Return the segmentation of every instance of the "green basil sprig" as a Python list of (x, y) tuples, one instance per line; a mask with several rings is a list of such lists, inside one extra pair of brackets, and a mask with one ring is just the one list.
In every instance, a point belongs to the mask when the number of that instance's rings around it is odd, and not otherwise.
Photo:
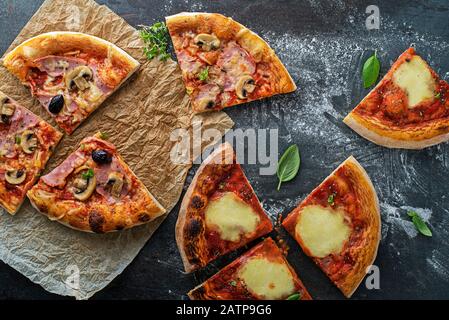
[(290, 181), (297, 175), (300, 165), (300, 159), (299, 150), (296, 144), (294, 144), (287, 149), (279, 160), (277, 168), (277, 175), (279, 182), (277, 187), (277, 191), (279, 191), (282, 183)]
[(408, 211), (407, 213), (412, 219), (412, 221), (418, 231), (422, 234), (429, 237), (432, 237), (432, 233), (431, 231), (426, 224), (418, 214), (414, 211)]
[(365, 89), (370, 87), (375, 84), (378, 78), (380, 70), (380, 62), (377, 56), (377, 52), (375, 52), (372, 56), (365, 61), (362, 72), (363, 84)]

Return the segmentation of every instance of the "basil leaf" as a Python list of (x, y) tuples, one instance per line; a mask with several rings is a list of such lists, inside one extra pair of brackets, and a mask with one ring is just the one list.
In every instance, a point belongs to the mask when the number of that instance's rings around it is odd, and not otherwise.
[(432, 237), (432, 233), (431, 231), (426, 224), (419, 215), (418, 216), (417, 214), (412, 217), (412, 221), (414, 224), (417, 230), (422, 234), (429, 237)]
[(334, 203), (334, 199), (335, 195), (333, 194), (332, 194), (328, 196), (328, 204), (332, 206)]
[(369, 58), (368, 58), (364, 64), (362, 72), (363, 81), (364, 87), (365, 89), (370, 87), (374, 84), (375, 84), (378, 78), (380, 69), (380, 62), (378, 58), (377, 59), (377, 54), (376, 52)]
[(418, 214), (414, 211), (411, 210), (407, 212), (408, 216), (412, 218), (412, 221), (418, 231), (422, 234), (429, 237), (432, 237), (432, 233), (431, 231), (426, 224)]
[(277, 170), (277, 174), (279, 181), (279, 183), (277, 187), (277, 191), (279, 191), (282, 183), (290, 181), (297, 175), (300, 165), (300, 159), (299, 150), (296, 144), (289, 147), (284, 153), (280, 159), (278, 163)]
[(209, 67), (207, 67), (201, 71), (198, 76), (198, 79), (201, 81), (206, 81), (208, 79), (209, 75)]
[(86, 172), (82, 173), (82, 178), (86, 180), (87, 180), (93, 177), (94, 176), (94, 172), (90, 167)]
[(300, 293), (296, 293), (291, 295), (285, 300), (299, 300), (301, 298), (301, 294)]

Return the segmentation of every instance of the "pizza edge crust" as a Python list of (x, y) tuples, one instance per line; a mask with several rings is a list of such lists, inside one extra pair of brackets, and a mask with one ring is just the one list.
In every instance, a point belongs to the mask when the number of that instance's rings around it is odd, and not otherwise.
[[(297, 87), (291, 76), (286, 68), (274, 51), (268, 44), (268, 43), (255, 33), (246, 27), (230, 18), (220, 14), (213, 13), (187, 12), (183, 12), (178, 14), (166, 17), (166, 22), (169, 29), (175, 32), (179, 32), (183, 30), (196, 30), (203, 21), (198, 18), (206, 20), (213, 33), (226, 35), (227, 38), (233, 39), (246, 50), (247, 50), (252, 57), (260, 56), (260, 60), (270, 65), (270, 72), (273, 73), (277, 81), (274, 84), (273, 92), (270, 96), (287, 93), (295, 91)], [(236, 103), (222, 107), (226, 108), (252, 101), (267, 98), (266, 96), (254, 99), (240, 100)], [(196, 110), (196, 113), (208, 111), (206, 110)]]

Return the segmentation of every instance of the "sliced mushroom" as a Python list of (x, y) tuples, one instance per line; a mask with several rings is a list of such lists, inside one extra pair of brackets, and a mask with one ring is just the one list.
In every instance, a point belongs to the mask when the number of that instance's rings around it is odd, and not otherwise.
[(220, 46), (220, 40), (214, 35), (202, 33), (203, 34), (198, 34), (194, 39), (194, 43), (202, 49), (202, 50), (207, 51), (215, 50), (219, 48)]
[(22, 133), (20, 141), (20, 145), (23, 151), (28, 154), (32, 154), (36, 149), (38, 145), (38, 141), (36, 136), (33, 131), (29, 130), (26, 130)]
[(120, 197), (121, 193), (124, 183), (123, 178), (123, 174), (122, 174), (118, 172), (111, 172), (108, 177), (107, 185), (110, 187), (110, 191), (112, 196), (116, 199)]
[(24, 182), (26, 178), (26, 171), (25, 171), (22, 169), (10, 169), (5, 172), (5, 178), (7, 182), (13, 185), (18, 185)]
[(85, 66), (79, 66), (77, 67), (66, 74), (65, 79), (66, 87), (70, 90), (74, 90), (77, 88), (82, 91), (86, 90), (90, 87), (90, 83), (88, 82), (93, 79), (93, 75), (92, 71), (89, 67)]
[(13, 115), (15, 111), (15, 107), (11, 102), (10, 104), (11, 101), (7, 96), (0, 92), (0, 123), (8, 124), (10, 123), (10, 119)]
[(236, 94), (239, 99), (247, 99), (248, 95), (248, 93), (252, 93), (255, 89), (256, 87), (254, 79), (250, 76), (249, 75), (245, 75), (241, 77), (240, 78), (237, 83), (235, 88)]
[(86, 175), (82, 173), (86, 173), (86, 169), (85, 171), (81, 171), (81, 175), (74, 180), (73, 185), (73, 193), (74, 197), (78, 200), (83, 201), (87, 200), (92, 194), (96, 187), (96, 178), (94, 174), (92, 177), (86, 177)]

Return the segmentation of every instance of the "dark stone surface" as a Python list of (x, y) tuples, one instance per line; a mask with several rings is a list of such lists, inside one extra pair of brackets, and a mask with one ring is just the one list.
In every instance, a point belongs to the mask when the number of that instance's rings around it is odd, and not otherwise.
[[(230, 109), (228, 113), (236, 123), (236, 128), (279, 128), (280, 152), (292, 143), (297, 143), (301, 151), (302, 161), (300, 173), (293, 182), (283, 185), (281, 192), (275, 192), (276, 176), (260, 176), (257, 165), (244, 165), (247, 175), (269, 214), (287, 213), (342, 161), (352, 153), (357, 157), (373, 179), (382, 204), (383, 236), (376, 263), (380, 270), (381, 290), (369, 290), (362, 284), (354, 295), (355, 299), (449, 298), (449, 223), (448, 198), (449, 146), (445, 144), (420, 151), (390, 150), (376, 146), (364, 140), (341, 124), (341, 120), (360, 100), (368, 92), (362, 88), (359, 72), (361, 64), (373, 49), (378, 49), (382, 62), (382, 73), (386, 72), (392, 61), (411, 43), (416, 43), (418, 50), (444, 79), (449, 80), (449, 3), (445, 1), (377, 1), (381, 11), (381, 30), (368, 32), (365, 28), (365, 9), (372, 1), (301, 1), (237, 0), (208, 2), (175, 0), (169, 1), (112, 0), (99, 2), (107, 5), (133, 25), (149, 24), (181, 11), (200, 11), (219, 12), (232, 17), (263, 36), (277, 50), (299, 87), (296, 93)], [(192, 275), (184, 275), (174, 239), (174, 228), (178, 210), (178, 205), (128, 268), (93, 299), (186, 299), (185, 293), (239, 254), (235, 253), (216, 262), (205, 271)], [(289, 259), (313, 297), (319, 299), (342, 298), (341, 294), (301, 251), (291, 238), (285, 236), (291, 248)], [(0, 5), (0, 52), (4, 51), (43, 1), (1, 0)], [(48, 299), (61, 298), (47, 292), (5, 264), (0, 263), (0, 298), (29, 299)], [(435, 235), (431, 239), (421, 236), (411, 237), (402, 229), (407, 217), (401, 206), (428, 208), (433, 212), (429, 223)], [(313, 127), (313, 114), (322, 119), (327, 119), (322, 128), (323, 135), (295, 129), (301, 116)], [(331, 63), (332, 48), (344, 61), (349, 57), (350, 64)], [(341, 92), (328, 94), (327, 87), (343, 83)], [(320, 57), (322, 50), (313, 55), (313, 48), (325, 48), (329, 40), (327, 58)], [(311, 47), (304, 54), (304, 45), (309, 43)], [(312, 115), (308, 109), (312, 106), (317, 109)], [(330, 97), (329, 101), (320, 100), (321, 96)], [(335, 137), (325, 133), (336, 131)], [(286, 35), (283, 41), (278, 41), (281, 35)], [(316, 41), (322, 41), (323, 45), (315, 45)], [(186, 183), (192, 179), (193, 169)], [(346, 52), (340, 47), (348, 45)], [(324, 109), (330, 105), (333, 110)]]

